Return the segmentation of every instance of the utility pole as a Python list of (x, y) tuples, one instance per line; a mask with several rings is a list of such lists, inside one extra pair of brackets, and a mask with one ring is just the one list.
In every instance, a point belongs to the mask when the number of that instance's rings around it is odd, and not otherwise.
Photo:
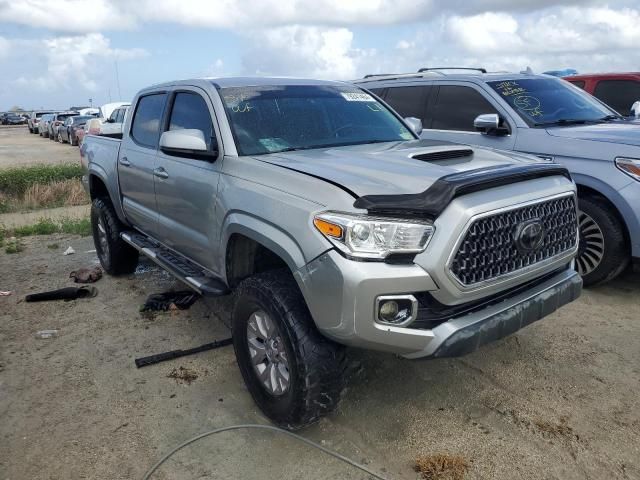
[(120, 88), (119, 76), (118, 65), (117, 59), (114, 60), (115, 64), (115, 68), (117, 85), (118, 90), (119, 100), (122, 100), (122, 96)]

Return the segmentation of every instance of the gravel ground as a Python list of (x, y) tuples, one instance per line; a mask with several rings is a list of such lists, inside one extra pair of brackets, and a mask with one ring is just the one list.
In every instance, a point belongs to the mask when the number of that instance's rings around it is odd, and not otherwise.
[[(141, 369), (134, 368), (134, 357), (202, 344), (229, 334), (221, 321), (229, 317), (230, 298), (198, 303), (187, 311), (144, 318), (137, 311), (148, 294), (179, 286), (161, 271), (145, 266), (142, 273), (120, 278), (105, 277), (97, 283), (98, 297), (70, 302), (24, 303), (24, 294), (67, 286), (70, 271), (96, 262), (91, 239), (57, 235), (25, 239), (25, 251), (11, 256), (0, 251), (0, 290), (13, 290), (12, 296), (0, 297), (0, 474), (0, 479), (138, 479), (159, 456), (177, 443), (207, 429), (239, 423), (268, 423), (255, 407), (242, 382), (230, 347)], [(302, 433), (395, 479), (416, 479), (412, 461), (421, 453), (461, 454), (470, 467), (466, 478), (527, 479), (640, 479), (640, 359), (639, 352), (640, 318), (639, 274), (628, 273), (609, 285), (585, 291), (579, 300), (542, 321), (464, 358), (429, 361), (409, 361), (378, 353), (351, 351), (354, 365), (361, 364), (338, 412)], [(170, 479), (367, 478), (356, 471), (288, 439), (261, 433), (231, 433), (201, 441), (175, 456), (154, 477)], [(190, 384), (167, 376), (182, 366), (198, 376)], [(36, 331), (57, 328), (57, 337), (38, 340)], [(77, 250), (74, 256), (61, 255), (69, 244)]]
[(72, 147), (67, 144), (60, 144), (35, 134), (30, 134), (26, 125), (12, 127), (0, 126), (0, 169), (5, 168), (38, 164), (78, 163), (80, 158), (78, 147)]

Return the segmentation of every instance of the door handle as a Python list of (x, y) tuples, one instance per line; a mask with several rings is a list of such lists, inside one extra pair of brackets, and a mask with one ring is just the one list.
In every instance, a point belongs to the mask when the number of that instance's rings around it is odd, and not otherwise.
[(121, 157), (119, 161), (120, 164), (124, 166), (131, 166), (131, 164), (127, 158), (128, 157)]
[(160, 167), (153, 170), (154, 177), (155, 176), (159, 178), (164, 179), (170, 178), (169, 177), (169, 173), (162, 167)]

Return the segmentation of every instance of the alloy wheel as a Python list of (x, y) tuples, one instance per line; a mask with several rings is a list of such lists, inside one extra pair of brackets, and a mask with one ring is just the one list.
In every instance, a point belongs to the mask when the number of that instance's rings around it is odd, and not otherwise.
[(581, 276), (586, 276), (595, 270), (600, 264), (604, 256), (605, 249), (604, 242), (604, 236), (602, 230), (592, 217), (582, 211), (578, 211), (579, 229), (579, 243), (578, 254), (576, 260), (576, 265), (578, 272)]
[(251, 314), (247, 324), (247, 341), (252, 364), (255, 372), (260, 382), (267, 392), (275, 396), (283, 395), (290, 388), (290, 378), (288, 358), (282, 336), (277, 326), (265, 311), (259, 310)]

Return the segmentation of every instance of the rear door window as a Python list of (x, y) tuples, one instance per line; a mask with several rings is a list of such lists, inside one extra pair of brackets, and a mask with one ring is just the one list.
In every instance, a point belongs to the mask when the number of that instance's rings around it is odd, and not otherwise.
[(594, 93), (595, 96), (621, 114), (627, 116), (631, 114), (631, 107), (635, 101), (640, 100), (640, 82), (629, 80), (602, 80), (597, 83)]
[(433, 118), (431, 127), (432, 129), (465, 131), (476, 131), (473, 123), (476, 117), (482, 114), (498, 113), (496, 109), (477, 91), (471, 87), (452, 85), (440, 86), (436, 102), (431, 112)]
[(144, 96), (139, 99), (132, 123), (131, 132), (131, 136), (136, 143), (146, 147), (155, 148), (158, 141), (160, 130), (160, 126), (166, 98), (166, 93), (159, 93)]
[(215, 136), (211, 117), (209, 109), (203, 97), (198, 94), (189, 92), (178, 92), (175, 96), (169, 123), (169, 130), (188, 129), (196, 129), (202, 131), (209, 150), (211, 149), (212, 141), (215, 145)]
[(431, 88), (430, 86), (406, 86), (402, 87), (389, 87), (385, 101), (403, 117), (412, 117), (419, 118), (424, 124), (426, 117), (427, 101)]

